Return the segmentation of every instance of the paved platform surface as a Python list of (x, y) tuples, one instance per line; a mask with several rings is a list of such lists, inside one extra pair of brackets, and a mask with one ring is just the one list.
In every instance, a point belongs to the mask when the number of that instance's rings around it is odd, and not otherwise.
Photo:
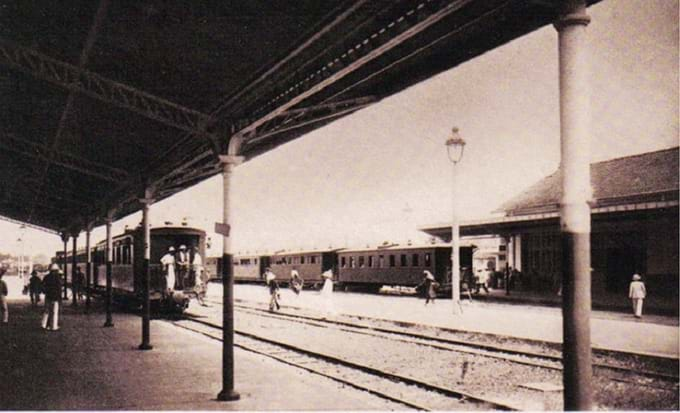
[[(462, 304), (463, 314), (456, 316), (452, 315), (452, 300), (437, 299), (434, 305), (425, 306), (423, 300), (416, 297), (390, 296), (335, 292), (333, 296), (333, 306), (339, 313), (470, 331), (495, 334), (553, 342), (562, 342), (562, 317), (560, 308), (530, 305), (507, 304), (478, 300), (469, 301), (465, 299)], [(591, 343), (594, 348), (605, 349), (652, 355), (677, 359), (680, 354), (680, 331), (677, 317), (654, 315), (646, 315), (641, 319), (634, 318), (632, 314), (601, 311), (593, 311), (591, 318)], [(323, 311), (327, 306), (319, 292), (305, 290), (297, 297), (290, 289), (282, 289), (282, 306), (286, 305)], [(268, 288), (256, 285), (235, 285), (235, 298), (262, 303), (263, 308), (269, 300)], [(211, 285), (208, 294), (216, 299), (221, 299), (221, 285)]]
[(368, 394), (258, 355), (235, 348), (235, 382), (242, 399), (232, 402), (219, 402), (214, 399), (221, 389), (221, 343), (179, 328), (158, 319), (151, 322), (151, 342), (154, 347), (150, 352), (136, 349), (141, 341), (141, 319), (135, 315), (114, 313), (114, 328), (102, 328), (105, 318), (101, 308), (86, 316), (82, 306), (77, 310), (65, 305), (60, 331), (46, 332), (40, 328), (41, 307), (33, 310), (25, 297), (10, 298), (10, 324), (0, 329), (0, 410), (274, 410), (278, 411), (303, 410), (390, 410), (403, 408)]

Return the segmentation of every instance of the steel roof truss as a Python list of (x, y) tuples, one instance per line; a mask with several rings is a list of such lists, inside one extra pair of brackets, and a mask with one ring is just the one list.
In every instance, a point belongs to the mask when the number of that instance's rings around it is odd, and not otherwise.
[(0, 132), (0, 145), (3, 149), (21, 154), (25, 156), (53, 163), (62, 167), (104, 180), (112, 182), (117, 182), (127, 178), (128, 174), (124, 171), (91, 161), (85, 158), (78, 157), (62, 151), (49, 149), (47, 146), (35, 143), (18, 137), (8, 133), (4, 133)]
[(79, 92), (105, 103), (124, 108), (138, 114), (184, 131), (195, 132), (205, 135), (204, 126), (208, 118), (205, 114), (176, 104), (131, 87), (54, 59), (32, 50), (15, 45), (4, 39), (0, 39), (0, 63), (18, 69), (31, 75), (71, 91)]

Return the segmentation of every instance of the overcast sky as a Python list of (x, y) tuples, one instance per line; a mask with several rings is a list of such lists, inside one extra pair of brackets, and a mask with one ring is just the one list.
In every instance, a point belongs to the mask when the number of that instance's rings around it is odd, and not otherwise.
[[(464, 183), (464, 219), (484, 217), (508, 199), (556, 169), (559, 163), (558, 55), (556, 30), (549, 25), (381, 102), (237, 167), (233, 175), (233, 252), (342, 246), (361, 247), (386, 241), (425, 240), (415, 227), (451, 220), (450, 182), (451, 170), (444, 144), (452, 126), (458, 126), (467, 144), (463, 160), (457, 167)], [(606, 0), (588, 9), (593, 21), (588, 27), (591, 62), (592, 108), (592, 161), (596, 161), (678, 146), (678, 0)], [(190, 224), (210, 231), (221, 218), (221, 177), (215, 177), (151, 207), (151, 223), (160, 224), (167, 220), (179, 223), (186, 216)], [(27, 229), (24, 236), (27, 251), (51, 255), (62, 246), (58, 237)], [(2, 253), (20, 251), (18, 226), (0, 221)], [(141, 218), (138, 213), (114, 224), (114, 234), (121, 232), (124, 225), (136, 225)], [(209, 255), (221, 255), (220, 238), (210, 233), (214, 243)], [(93, 231), (94, 242), (104, 238), (103, 227)]]

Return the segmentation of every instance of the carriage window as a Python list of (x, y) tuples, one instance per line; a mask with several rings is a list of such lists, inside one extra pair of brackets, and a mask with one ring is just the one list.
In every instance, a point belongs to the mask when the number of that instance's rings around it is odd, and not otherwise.
[(407, 262), (407, 258), (406, 254), (401, 254), (400, 259), (400, 264), (402, 267), (406, 267), (408, 265)]
[(311, 256), (310, 258), (310, 262), (311, 264), (315, 264), (316, 262), (316, 256)]
[(379, 255), (379, 259), (378, 266), (379, 268), (383, 268), (385, 266), (384, 263), (384, 257), (383, 255)]
[(292, 264), (292, 257), (287, 257), (287, 262), (288, 264)]
[(300, 258), (300, 264), (305, 264), (305, 258), (306, 257), (302, 256)]
[(360, 256), (359, 259), (359, 267), (361, 268), (365, 267), (365, 258), (364, 256)]
[(240, 259), (240, 264), (243, 265), (250, 265), (250, 259)]
[(389, 256), (389, 261), (390, 267), (394, 267), (395, 265), (395, 256), (391, 254)]
[(417, 254), (413, 254), (412, 257), (412, 266), (418, 266), (419, 264), (419, 255)]
[(346, 257), (342, 256), (344, 257), (341, 257), (341, 267), (344, 268), (346, 267)]
[(350, 258), (350, 268), (355, 268), (356, 266), (355, 258), (356, 257), (352, 256)]
[(430, 267), (431, 265), (431, 254), (429, 253), (425, 253), (424, 258), (424, 264), (426, 267)]
[(368, 267), (373, 267), (374, 265), (374, 259), (373, 259), (374, 257), (372, 255), (368, 257)]

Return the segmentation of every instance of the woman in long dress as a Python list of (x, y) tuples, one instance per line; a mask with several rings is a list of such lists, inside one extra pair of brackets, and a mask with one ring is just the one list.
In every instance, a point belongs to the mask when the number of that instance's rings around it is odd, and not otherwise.
[(324, 283), (321, 292), (321, 297), (323, 301), (323, 307), (327, 315), (333, 315), (337, 314), (334, 304), (333, 299), (333, 280), (332, 282), (333, 275), (332, 270), (328, 270), (324, 272), (320, 275), (324, 278)]

